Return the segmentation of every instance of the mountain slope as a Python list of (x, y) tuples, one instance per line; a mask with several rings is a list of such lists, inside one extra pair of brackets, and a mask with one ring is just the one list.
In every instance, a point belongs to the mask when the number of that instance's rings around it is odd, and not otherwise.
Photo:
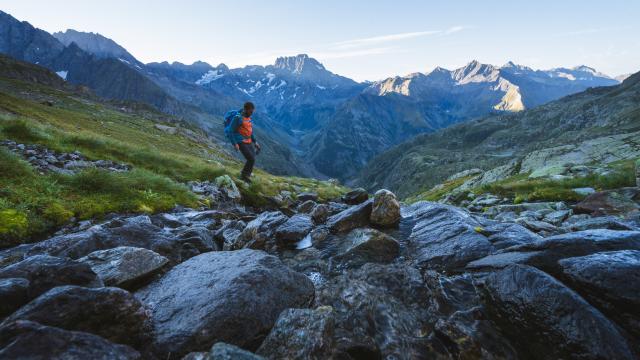
[[(386, 187), (397, 191), (403, 196), (426, 190), (455, 173), (472, 168), (492, 169), (498, 166), (509, 164), (505, 171), (513, 173), (526, 173), (546, 164), (544, 158), (551, 159), (569, 152), (578, 152), (573, 158), (578, 162), (584, 149), (572, 146), (586, 140), (599, 138), (603, 140), (587, 146), (601, 146), (600, 152), (611, 152), (610, 160), (620, 155), (612, 152), (616, 150), (625, 151), (627, 146), (633, 154), (638, 144), (632, 140), (634, 136), (621, 138), (619, 148), (607, 149), (607, 142), (615, 140), (606, 136), (619, 134), (633, 134), (640, 130), (640, 72), (616, 86), (595, 88), (519, 113), (499, 115), (456, 125), (432, 134), (424, 134), (397, 146), (371, 160), (359, 175), (358, 182), (368, 188)], [(555, 148), (564, 145), (568, 147)]]
[(69, 29), (64, 32), (56, 32), (51, 34), (57, 39), (66, 46), (68, 46), (74, 43), (83, 50), (94, 55), (99, 58), (115, 58), (121, 61), (135, 64), (139, 64), (138, 60), (121, 46), (114, 41), (99, 34), (95, 33), (82, 32), (71, 29)]

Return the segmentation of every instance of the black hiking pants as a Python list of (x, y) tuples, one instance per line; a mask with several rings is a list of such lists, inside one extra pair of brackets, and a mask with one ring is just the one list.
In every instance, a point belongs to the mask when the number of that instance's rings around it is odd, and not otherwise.
[(246, 160), (246, 162), (242, 170), (241, 176), (245, 177), (250, 177), (254, 166), (255, 160), (255, 153), (254, 144), (250, 143), (239, 143), (239, 149), (242, 154)]

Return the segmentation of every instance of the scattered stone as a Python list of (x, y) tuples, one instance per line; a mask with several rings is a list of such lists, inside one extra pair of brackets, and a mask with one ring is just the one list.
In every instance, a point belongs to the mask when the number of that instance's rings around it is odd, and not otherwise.
[(154, 327), (154, 341), (160, 357), (164, 358), (169, 353), (178, 356), (208, 348), (216, 342), (223, 341), (249, 349), (256, 349), (281, 312), (285, 308), (307, 306), (313, 297), (314, 289), (312, 282), (304, 275), (291, 271), (277, 258), (258, 251), (245, 249), (231, 252), (210, 252), (190, 259), (175, 267), (162, 277), (137, 292), (136, 296), (149, 306)]
[(364, 227), (368, 225), (372, 209), (373, 200), (368, 200), (363, 203), (349, 208), (337, 214), (331, 216), (327, 219), (326, 226), (333, 232), (344, 232), (360, 227)]
[(366, 190), (362, 188), (357, 188), (343, 195), (342, 200), (345, 203), (351, 205), (357, 205), (367, 201), (367, 200), (369, 196)]
[(245, 222), (241, 220), (223, 220), (223, 224), (214, 234), (214, 238), (218, 243), (222, 250), (226, 251), (233, 250), (236, 246), (236, 244), (246, 226)]
[(561, 231), (557, 227), (549, 223), (532, 219), (530, 218), (524, 217), (516, 219), (516, 223), (517, 223), (536, 233), (541, 233), (547, 236), (557, 234)]
[(310, 213), (311, 217), (313, 221), (316, 225), (322, 224), (326, 222), (330, 212), (329, 206), (328, 206), (324, 204), (319, 204), (314, 207)]
[(579, 195), (586, 196), (593, 194), (597, 191), (596, 190), (590, 187), (583, 187), (581, 188), (573, 188), (572, 191)]
[(309, 233), (313, 227), (313, 223), (311, 217), (305, 214), (296, 214), (277, 227), (275, 234), (278, 241), (284, 245), (290, 245), (299, 241)]
[(25, 320), (34, 321), (44, 325), (53, 326), (72, 331), (83, 331), (96, 334), (116, 343), (121, 343), (137, 347), (142, 346), (147, 343), (149, 331), (148, 322), (148, 317), (142, 304), (127, 291), (117, 288), (87, 288), (76, 286), (61, 286), (48, 291), (15, 312), (2, 322), (2, 326), (18, 320)]
[(170, 261), (168, 259), (152, 251), (143, 248), (127, 247), (119, 247), (111, 249), (98, 251), (91, 253), (85, 257), (79, 259), (79, 261), (88, 264), (91, 268), (102, 280), (106, 286), (116, 286), (126, 288), (132, 288), (139, 284), (143, 280), (148, 278), (159, 270)]
[(373, 202), (371, 215), (370, 219), (372, 224), (382, 226), (392, 226), (397, 225), (401, 218), (400, 209), (400, 205), (395, 196), (392, 192), (384, 189), (380, 189), (375, 193)]
[(103, 283), (93, 270), (86, 264), (66, 258), (62, 258), (45, 255), (37, 255), (26, 258), (22, 261), (4, 268), (0, 270), (0, 278), (23, 278), (29, 281), (28, 296), (30, 300), (55, 287), (63, 285), (76, 285), (90, 287), (102, 287)]
[(274, 241), (276, 229), (288, 220), (288, 217), (278, 210), (273, 212), (264, 212), (247, 224), (233, 249), (247, 248), (256, 249), (265, 249), (268, 247), (269, 243)]
[(314, 200), (307, 200), (298, 206), (297, 211), (301, 213), (310, 213), (314, 208), (317, 204)]
[(627, 343), (612, 323), (582, 298), (549, 275), (535, 268), (521, 265), (513, 265), (489, 275), (483, 283), (486, 304), (493, 320), (503, 329), (505, 334), (516, 347), (522, 358), (533, 354), (542, 354), (550, 358), (577, 358), (630, 359), (634, 358)]
[(129, 346), (115, 344), (101, 337), (88, 333), (62, 330), (56, 327), (44, 326), (36, 322), (19, 320), (5, 325), (0, 328), (0, 358), (9, 359), (54, 359), (58, 360), (73, 359), (112, 360), (112, 359), (125, 360), (142, 359), (141, 354)]
[(543, 219), (547, 222), (555, 226), (560, 226), (568, 217), (572, 215), (572, 210), (557, 210), (549, 213), (545, 215)]
[(298, 194), (297, 197), (298, 200), (303, 202), (310, 201), (317, 202), (318, 200), (318, 194), (314, 192), (304, 192)]
[(334, 319), (333, 309), (329, 305), (315, 309), (288, 309), (282, 312), (273, 328), (256, 353), (270, 359), (326, 359), (331, 358), (333, 353)]
[(577, 213), (585, 213), (595, 215), (610, 215), (623, 214), (639, 210), (640, 207), (637, 203), (615, 191), (605, 191), (592, 194), (588, 196), (582, 201), (575, 205), (574, 210)]
[(579, 231), (595, 229), (625, 230), (639, 230), (629, 224), (623, 222), (619, 217), (611, 216), (603, 216), (601, 217), (588, 217), (584, 220), (580, 220), (569, 223), (565, 223), (564, 228), (570, 231)]

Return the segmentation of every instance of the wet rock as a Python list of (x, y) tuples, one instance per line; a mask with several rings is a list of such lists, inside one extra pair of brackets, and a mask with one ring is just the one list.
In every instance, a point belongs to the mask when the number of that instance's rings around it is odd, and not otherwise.
[(582, 298), (549, 275), (532, 267), (520, 265), (512, 265), (503, 270), (490, 274), (483, 283), (485, 302), (493, 320), (502, 328), (504, 333), (516, 347), (521, 357), (526, 357), (532, 354), (544, 354), (544, 358), (627, 359), (634, 359), (629, 346), (613, 324)]
[(15, 312), (4, 321), (2, 326), (17, 320), (27, 320), (74, 331), (84, 331), (99, 335), (113, 342), (126, 344), (136, 347), (144, 345), (148, 339), (148, 318), (144, 308), (140, 302), (127, 291), (117, 288), (87, 288), (76, 286), (61, 286), (48, 291)]
[[(196, 231), (197, 226), (181, 227), (174, 229), (163, 229), (153, 224), (149, 216), (141, 215), (139, 216), (121, 218), (119, 217), (102, 224), (94, 226), (85, 231), (60, 235), (38, 243), (31, 248), (28, 254), (45, 254), (76, 259), (98, 250), (104, 250), (121, 246), (128, 246), (148, 249), (168, 258), (173, 264), (178, 263), (198, 254), (215, 250), (215, 244), (212, 239), (212, 234), (205, 228)], [(206, 224), (214, 221), (208, 215), (202, 222)]]
[(150, 250), (132, 247), (118, 247), (111, 249), (98, 251), (91, 253), (85, 257), (79, 259), (79, 261), (89, 265), (94, 272), (100, 277), (106, 286), (116, 286), (126, 288), (131, 288), (139, 285), (141, 281), (148, 278), (159, 270), (169, 262), (168, 259)]
[(10, 314), (29, 301), (28, 291), (29, 287), (29, 280), (22, 278), (7, 278), (5, 279), (0, 279), (0, 299), (3, 299), (0, 303), (0, 319), (5, 317)]
[(349, 205), (343, 203), (335, 202), (329, 202), (330, 203), (326, 204), (327, 208), (328, 206), (329, 216), (334, 215), (348, 209)]
[(372, 208), (372, 200), (368, 200), (358, 205), (353, 206), (341, 212), (331, 216), (327, 219), (326, 226), (333, 232), (343, 232), (351, 230), (355, 228), (368, 226)]
[(216, 178), (214, 182), (218, 189), (222, 198), (216, 199), (219, 201), (229, 201), (237, 203), (241, 202), (241, 196), (240, 192), (235, 183), (228, 175), (223, 175)]
[(307, 200), (298, 206), (297, 211), (301, 213), (310, 213), (314, 208), (317, 204), (315, 201), (311, 200)]
[(611, 216), (603, 216), (601, 217), (587, 218), (583, 220), (580, 220), (565, 224), (564, 228), (570, 231), (581, 231), (595, 229), (625, 230), (637, 230), (636, 228), (629, 224), (623, 222), (619, 217)]
[(637, 339), (640, 339), (640, 315), (637, 310), (640, 306), (640, 250), (625, 250), (621, 251), (603, 252), (586, 256), (563, 259), (559, 263), (562, 269), (562, 273), (570, 285), (591, 303), (595, 305), (608, 316), (619, 324)]
[(414, 204), (407, 211), (414, 216), (416, 223), (409, 238), (410, 253), (416, 265), (421, 268), (431, 268), (452, 271), (463, 269), (467, 263), (485, 256), (496, 250), (487, 237), (481, 234), (478, 230), (482, 230), (482, 225), (469, 214), (462, 210), (448, 205), (426, 202), (419, 202)]
[(247, 248), (256, 249), (268, 249), (266, 248), (272, 245), (267, 243), (274, 242), (276, 229), (288, 220), (288, 217), (278, 210), (273, 212), (264, 212), (247, 224), (233, 249)]
[(324, 226), (320, 226), (320, 227), (315, 228), (311, 231), (309, 235), (310, 235), (312, 243), (313, 246), (318, 247), (330, 236), (330, 231), (328, 228)]
[(68, 331), (54, 327), (46, 326), (30, 321), (16, 321), (5, 325), (0, 328), (0, 358), (7, 359), (54, 359), (58, 360), (69, 359), (84, 359), (107, 360), (116, 359), (120, 360), (141, 359), (140, 353), (128, 346), (115, 344), (101, 337), (84, 332)]
[(316, 309), (288, 309), (282, 312), (273, 328), (256, 353), (270, 359), (324, 359), (331, 358), (333, 350), (334, 320), (334, 315), (332, 307), (320, 307)]
[(548, 209), (552, 211), (557, 210), (564, 210), (568, 208), (565, 203), (559, 202), (541, 202), (539, 203), (526, 203), (506, 205), (498, 205), (490, 207), (484, 212), (486, 216), (494, 217), (501, 213), (509, 212), (513, 212), (517, 214), (520, 214), (525, 211), (537, 211), (541, 210)]
[(225, 251), (233, 250), (235, 247), (238, 240), (242, 234), (242, 232), (246, 226), (245, 222), (241, 220), (223, 220), (223, 224), (214, 234), (214, 238), (220, 247)]
[(281, 311), (287, 308), (307, 306), (313, 297), (314, 287), (308, 278), (287, 268), (279, 259), (260, 251), (244, 249), (230, 252), (212, 252), (197, 256), (175, 267), (162, 277), (137, 292), (136, 296), (150, 308), (154, 329), (154, 342), (160, 356), (164, 357), (169, 353), (180, 356), (192, 351), (203, 351), (219, 340), (250, 349), (256, 349), (275, 322)]
[(33, 246), (33, 244), (24, 244), (2, 250), (0, 250), (0, 269), (23, 260), (28, 252)]
[(575, 205), (574, 210), (577, 213), (584, 213), (596, 215), (611, 215), (628, 213), (632, 211), (639, 210), (640, 206), (632, 200), (615, 191), (601, 191), (588, 196), (582, 201)]
[(398, 358), (429, 358), (430, 353), (429, 340), (422, 335), (422, 330), (431, 322), (431, 318), (424, 308), (430, 297), (428, 289), (424, 285), (421, 274), (417, 269), (403, 265), (388, 265), (369, 263), (358, 268), (342, 272), (337, 276), (322, 282), (317, 291), (316, 306), (332, 306), (335, 314), (335, 325), (334, 340), (336, 352), (347, 358), (347, 354), (352, 357), (367, 359)]
[(516, 219), (516, 223), (517, 223), (536, 233), (540, 233), (546, 236), (558, 234), (561, 231), (555, 226), (549, 223), (542, 221), (536, 220), (529, 218), (524, 217)]
[(394, 260), (399, 254), (399, 243), (392, 237), (374, 229), (354, 229), (346, 236), (335, 260), (345, 265), (354, 266), (358, 266), (368, 262), (388, 263)]
[(103, 283), (93, 270), (86, 264), (66, 258), (62, 258), (45, 255), (37, 255), (26, 258), (22, 261), (4, 268), (0, 270), (0, 278), (23, 278), (29, 281), (28, 298), (32, 299), (55, 287), (63, 285), (76, 285), (90, 287), (98, 287), (103, 286)]
[(296, 214), (277, 227), (275, 234), (278, 241), (284, 245), (290, 245), (299, 241), (309, 233), (313, 227), (313, 223), (311, 217), (305, 214)]
[(194, 352), (189, 354), (182, 358), (182, 360), (264, 360), (264, 358), (233, 345), (220, 342), (214, 345), (209, 352)]
[(486, 271), (505, 268), (513, 264), (527, 264), (538, 258), (543, 253), (542, 251), (520, 252), (508, 252), (493, 254), (477, 260), (468, 263), (465, 269), (472, 271)]
[(318, 194), (314, 192), (302, 192), (297, 195), (297, 199), (300, 201), (305, 202), (310, 201), (317, 202), (318, 200)]
[(572, 215), (572, 210), (557, 210), (549, 213), (544, 216), (543, 220), (555, 226), (560, 226), (568, 217)]
[(477, 229), (483, 234), (488, 237), (489, 242), (498, 250), (513, 246), (534, 242), (543, 238), (541, 236), (529, 230), (521, 225), (513, 223), (495, 223), (484, 227), (481, 229)]
[(357, 188), (353, 190), (349, 192), (348, 192), (342, 196), (342, 201), (347, 204), (352, 205), (357, 205), (367, 201), (367, 200), (369, 196), (366, 190), (362, 188)]
[(400, 205), (395, 196), (392, 192), (384, 189), (380, 189), (375, 193), (373, 202), (371, 215), (370, 219), (372, 224), (380, 226), (390, 226), (397, 225), (401, 218), (400, 209)]
[(324, 204), (318, 204), (311, 210), (310, 215), (315, 225), (316, 224), (317, 225), (325, 223), (330, 213), (329, 206), (328, 206)]

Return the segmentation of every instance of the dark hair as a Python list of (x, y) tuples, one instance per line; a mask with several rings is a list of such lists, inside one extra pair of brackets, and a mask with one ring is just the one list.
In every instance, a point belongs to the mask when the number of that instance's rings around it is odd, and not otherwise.
[(245, 111), (246, 110), (250, 110), (251, 108), (251, 110), (255, 109), (255, 107), (253, 103), (251, 102), (245, 102), (243, 107)]

